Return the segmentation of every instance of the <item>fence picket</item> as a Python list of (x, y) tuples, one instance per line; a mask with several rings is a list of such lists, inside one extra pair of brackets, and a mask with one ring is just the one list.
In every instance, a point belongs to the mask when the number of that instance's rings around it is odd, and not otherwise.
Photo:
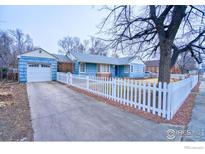
[(156, 114), (156, 83), (153, 83), (153, 97), (151, 98), (153, 98), (152, 102), (153, 112), (151, 113)]
[(126, 93), (126, 101), (128, 106), (130, 103), (129, 98), (130, 90), (129, 92), (130, 89), (129, 88), (130, 86), (128, 78), (126, 81), (127, 82)]
[(167, 96), (167, 92), (166, 94), (167, 90), (167, 83), (165, 83), (167, 82), (163, 83), (163, 114), (162, 115), (164, 119), (166, 116), (166, 108)]
[(129, 91), (131, 92), (130, 97), (130, 101), (131, 105), (129, 106), (133, 107), (134, 106), (133, 95), (133, 89), (134, 85), (132, 84), (134, 84), (133, 80), (130, 80), (130, 84), (131, 82), (130, 86), (131, 90)]
[(99, 94), (98, 91), (98, 77), (96, 75), (96, 90), (97, 96)]
[(123, 84), (124, 82), (123, 90), (123, 104), (126, 104), (126, 96), (125, 98), (126, 92), (126, 79), (125, 78)]
[(138, 109), (141, 109), (141, 87), (142, 85), (140, 80), (139, 82), (138, 86), (139, 84), (138, 97)]
[(143, 85), (143, 111), (145, 111), (146, 105), (146, 82), (144, 80)]
[(138, 107), (137, 106), (137, 81), (135, 79), (134, 86), (134, 108)]
[(158, 116), (161, 116), (161, 96), (162, 88), (162, 84), (163, 83), (159, 82), (158, 87)]
[(94, 79), (95, 77), (95, 93), (97, 93), (97, 77), (95, 75)]
[(117, 93), (117, 97), (116, 97), (118, 102), (120, 102), (120, 89), (119, 84), (120, 86), (119, 82), (120, 82), (119, 78), (117, 78), (117, 82), (116, 85), (117, 83), (116, 87)]
[(111, 83), (110, 85), (111, 81), (110, 83), (111, 79), (112, 78), (108, 78), (108, 98), (111, 99), (111, 94), (110, 96), (111, 89), (110, 87)]
[(148, 98), (147, 107), (147, 111), (150, 112), (150, 107), (151, 107), (150, 103), (151, 95), (151, 85), (149, 81), (148, 84)]
[(122, 96), (123, 92), (122, 88), (123, 90), (123, 81), (124, 80), (120, 79), (120, 103), (123, 103), (123, 97)]
[(108, 78), (106, 76), (105, 81), (105, 86), (106, 94), (106, 98), (108, 98)]
[(106, 80), (105, 82), (105, 77), (103, 77), (103, 93), (104, 97), (106, 97), (105, 88), (105, 84)]
[(172, 117), (172, 112), (171, 107), (172, 105), (171, 100), (173, 96), (172, 95), (172, 91), (173, 85), (174, 84), (170, 83), (168, 85), (168, 95), (167, 108), (167, 118), (169, 121)]

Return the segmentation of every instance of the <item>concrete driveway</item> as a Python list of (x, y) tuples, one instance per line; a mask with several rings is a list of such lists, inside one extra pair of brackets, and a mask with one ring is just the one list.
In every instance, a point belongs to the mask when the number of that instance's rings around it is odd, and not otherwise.
[[(63, 85), (56, 82), (43, 82), (41, 83), (28, 83), (27, 88), (31, 111), (32, 123), (34, 131), (34, 140), (39, 141), (162, 141), (167, 140), (167, 129), (182, 129), (182, 127), (164, 124), (158, 124), (122, 110), (113, 106), (100, 102), (92, 98), (76, 92)], [(173, 139), (176, 140), (181, 140), (180, 136)]]

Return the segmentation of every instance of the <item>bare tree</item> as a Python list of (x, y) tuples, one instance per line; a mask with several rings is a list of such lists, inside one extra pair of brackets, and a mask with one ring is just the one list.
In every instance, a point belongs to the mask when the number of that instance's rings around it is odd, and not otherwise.
[(0, 34), (0, 67), (3, 66), (8, 66), (11, 62), (11, 48), (10, 44), (11, 45), (13, 41), (12, 38), (10, 38), (7, 32), (1, 31)]
[(179, 55), (184, 52), (190, 52), (192, 57), (199, 63), (202, 61), (201, 56), (205, 51), (205, 47), (204, 43), (205, 39), (205, 24), (203, 20), (202, 20), (205, 15), (205, 11), (204, 6), (192, 6), (180, 5), (156, 6), (152, 5), (141, 8), (135, 6), (131, 6), (121, 5), (122, 6), (103, 7), (103, 9), (107, 10), (108, 14), (101, 24), (101, 32), (106, 33), (109, 37), (109, 39), (103, 39), (109, 42), (109, 46), (117, 51), (121, 51), (123, 52), (127, 51), (134, 55), (140, 52), (150, 56), (159, 52), (160, 56), (160, 65), (159, 76), (158, 80), (162, 82), (170, 82), (170, 69), (176, 62)]
[(188, 71), (196, 69), (196, 61), (192, 58), (190, 53), (189, 52), (185, 52), (181, 54), (180, 55), (178, 61), (177, 59), (177, 64), (179, 67), (179, 68), (183, 74), (186, 73), (188, 73)]
[(86, 39), (82, 41), (84, 42), (82, 43), (84, 50), (84, 52), (87, 52), (89, 50), (89, 46), (90, 40)]
[(16, 67), (17, 65), (17, 55), (21, 54), (27, 51), (33, 50), (34, 49), (32, 40), (28, 34), (24, 34), (21, 30), (17, 29), (16, 30), (12, 30), (0, 31), (0, 65), (3, 65), (7, 67), (10, 66)]
[(107, 54), (107, 50), (106, 45), (102, 42), (103, 41), (94, 37), (91, 37), (90, 40), (91, 44), (90, 45), (89, 51), (91, 54), (100, 55), (106, 56)]
[(111, 57), (118, 58), (119, 58), (119, 55), (115, 52), (113, 52), (111, 56)]
[(15, 49), (17, 53), (18, 51), (18, 54), (21, 54), (25, 52), (25, 51), (29, 51), (33, 49), (33, 42), (31, 38), (28, 34), (25, 34), (21, 31), (23, 30), (17, 29), (15, 30), (10, 30), (10, 33), (13, 38), (14, 42), (13, 44), (14, 46), (14, 51)]
[(90, 39), (84, 40), (82, 43), (78, 37), (72, 37), (68, 36), (66, 37), (65, 37), (61, 40), (59, 40), (58, 44), (61, 49), (60, 48), (59, 52), (67, 54), (70, 52), (82, 52), (80, 53), (86, 52), (92, 54), (106, 55), (106, 51), (105, 47), (106, 47), (102, 40), (96, 38), (91, 36)]
[(61, 49), (60, 48), (60, 52), (67, 54), (70, 52), (84, 52), (85, 50), (85, 49), (82, 43), (81, 43), (79, 38), (77, 37), (72, 37), (69, 36), (65, 37), (61, 40), (59, 40), (58, 44)]
[(13, 42), (11, 46), (12, 46), (13, 66), (17, 66), (17, 55), (33, 50), (34, 46), (33, 48), (33, 42), (31, 38), (28, 34), (24, 34), (21, 29), (18, 29), (14, 30), (10, 30), (9, 33), (13, 40)]

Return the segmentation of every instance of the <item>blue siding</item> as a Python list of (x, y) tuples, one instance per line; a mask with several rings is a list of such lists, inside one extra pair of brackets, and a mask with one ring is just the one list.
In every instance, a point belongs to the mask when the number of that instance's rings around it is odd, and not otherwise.
[(86, 65), (86, 69), (85, 73), (80, 73), (79, 70), (80, 66), (80, 62), (76, 62), (78, 61), (74, 62), (74, 68), (73, 73), (76, 74), (87, 75), (91, 76), (95, 76), (97, 72), (97, 64), (91, 63), (85, 63)]
[[(75, 62), (74, 64), (74, 68), (73, 73), (76, 74), (87, 75), (92, 76), (96, 76), (97, 72), (97, 64), (93, 63), (86, 63), (86, 71), (85, 73), (81, 73), (79, 72), (80, 62)], [(115, 65), (110, 65), (110, 71), (112, 76), (114, 77), (115, 75)]]
[(75, 61), (74, 63), (73, 72), (75, 74), (79, 74), (79, 62)]
[(55, 59), (45, 58), (33, 57), (21, 56), (23, 57), (19, 58), (18, 64), (19, 76), (19, 82), (27, 82), (27, 64), (30, 63), (41, 63), (50, 64), (51, 66), (52, 76), (52, 80), (56, 80), (57, 72), (57, 61)]
[(86, 70), (85, 74), (91, 76), (95, 76), (97, 72), (97, 64), (91, 63), (86, 63)]
[(124, 70), (124, 65), (120, 65), (119, 68), (119, 75), (117, 76), (122, 77), (129, 77), (129, 73), (125, 73)]
[(112, 78), (113, 77), (115, 77), (115, 65), (110, 65), (110, 70)]
[[(142, 64), (130, 64), (133, 66), (134, 72), (126, 73), (124, 71), (124, 67), (126, 66), (122, 65), (117, 66), (118, 68), (117, 75), (115, 75), (115, 65), (110, 65), (110, 70), (112, 78), (113, 77), (124, 77), (139, 78), (144, 77), (144, 71), (142, 72), (140, 72), (140, 70), (144, 70), (144, 65)], [(73, 73), (76, 74), (87, 75), (92, 76), (96, 76), (97, 70), (97, 64), (91, 63), (86, 63), (86, 71), (85, 73), (81, 73), (79, 72), (80, 62), (76, 62), (78, 61), (74, 62), (74, 68)]]
[(129, 73), (129, 77), (134, 78), (141, 78), (145, 76), (144, 69), (145, 66), (142, 64), (131, 64), (130, 67), (133, 66), (133, 72), (131, 72)]
[[(125, 65), (120, 65), (119, 68), (118, 75), (116, 76), (121, 77), (125, 77), (136, 78), (140, 78), (144, 77), (144, 65), (142, 64), (131, 64), (130, 67), (133, 66), (133, 70), (135, 71), (127, 73), (123, 72), (125, 71)], [(142, 72), (139, 71), (142, 70)]]

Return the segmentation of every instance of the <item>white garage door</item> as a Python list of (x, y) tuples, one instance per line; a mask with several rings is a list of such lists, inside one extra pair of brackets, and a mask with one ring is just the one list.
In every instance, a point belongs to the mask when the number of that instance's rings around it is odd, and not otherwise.
[(27, 82), (34, 82), (47, 81), (51, 81), (51, 66), (47, 64), (28, 64), (27, 67)]

